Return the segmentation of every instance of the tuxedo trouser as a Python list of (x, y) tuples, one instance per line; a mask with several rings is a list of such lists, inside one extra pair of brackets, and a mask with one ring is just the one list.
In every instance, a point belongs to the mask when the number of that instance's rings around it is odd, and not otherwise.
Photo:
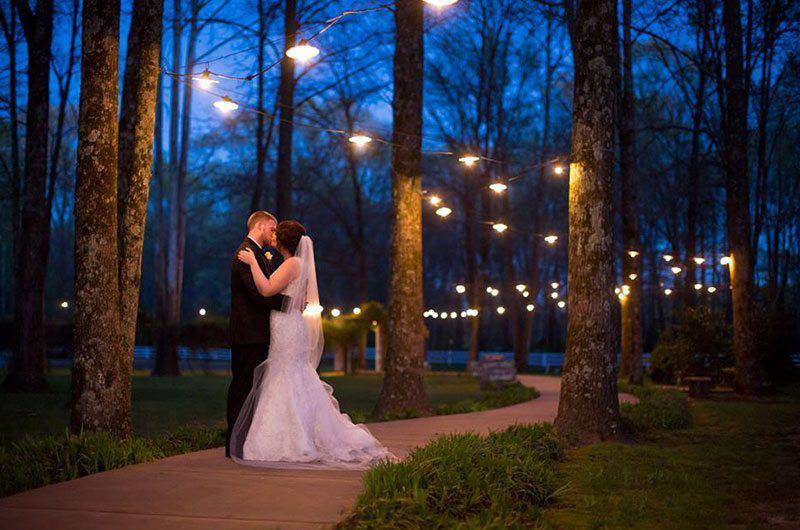
[(230, 449), (229, 444), (232, 431), (245, 400), (252, 389), (254, 369), (266, 359), (268, 351), (268, 343), (257, 344), (237, 345), (231, 347), (231, 363), (232, 379), (228, 390), (227, 403), (227, 428), (225, 452), (226, 456), (230, 456)]

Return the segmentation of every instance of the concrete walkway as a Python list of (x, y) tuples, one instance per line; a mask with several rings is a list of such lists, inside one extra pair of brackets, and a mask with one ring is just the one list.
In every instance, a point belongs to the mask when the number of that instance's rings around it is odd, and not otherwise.
[[(361, 471), (260, 469), (240, 466), (225, 458), (221, 447), (110, 471), (21, 493), (0, 500), (0, 529), (112, 529), (119, 530), (148, 528), (169, 529), (200, 529), (329, 528), (354, 504), (361, 487)], [(370, 430), (398, 456), (405, 456), (414, 447), (421, 445), (440, 434), (470, 432), (486, 433), (512, 424), (552, 421), (556, 415), (560, 383), (560, 378), (541, 376), (521, 376), (521, 382), (538, 389), (542, 396), (536, 400), (500, 409), (466, 414), (413, 419), (371, 424)], [(621, 396), (621, 400), (628, 400), (631, 396)]]

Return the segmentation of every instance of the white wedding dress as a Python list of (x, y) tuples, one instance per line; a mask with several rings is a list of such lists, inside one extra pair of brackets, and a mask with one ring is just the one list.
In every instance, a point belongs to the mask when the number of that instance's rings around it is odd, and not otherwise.
[(282, 292), (292, 300), (285, 312), (272, 311), (270, 319), (271, 337), (268, 359), (255, 369), (253, 389), (244, 404), (231, 436), (231, 453), (235, 461), (243, 464), (270, 467), (327, 467), (366, 468), (385, 460), (397, 460), (363, 425), (353, 423), (347, 414), (341, 413), (331, 386), (321, 380), (316, 371), (322, 351), (322, 329), (312, 242), (304, 235), (293, 258), (299, 261), (299, 273)]

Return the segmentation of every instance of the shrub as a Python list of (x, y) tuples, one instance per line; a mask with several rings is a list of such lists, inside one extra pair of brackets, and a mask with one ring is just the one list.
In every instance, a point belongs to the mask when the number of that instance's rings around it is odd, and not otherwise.
[(624, 428), (631, 435), (642, 434), (652, 430), (673, 430), (689, 428), (692, 424), (692, 417), (686, 396), (679, 391), (652, 387), (633, 387), (624, 389), (635, 395), (639, 400), (637, 404), (623, 403), (620, 408)]
[(216, 447), (224, 444), (224, 434), (222, 430), (199, 426), (186, 426), (168, 434), (145, 438), (136, 437), (124, 440), (119, 440), (106, 433), (83, 433), (74, 437), (68, 433), (63, 436), (26, 437), (8, 447), (0, 447), (0, 497), (25, 490), (72, 479), (133, 464), (147, 462), (168, 456)]
[(731, 346), (731, 329), (726, 323), (723, 315), (706, 307), (685, 308), (680, 315), (677, 323), (663, 332), (651, 354), (650, 363), (651, 376), (654, 381), (674, 383), (680, 375), (708, 376), (719, 382), (724, 368), (732, 365)]
[(351, 515), (339, 524), (339, 528), (503, 528), (529, 526), (537, 519), (540, 509), (552, 501), (559, 490), (553, 463), (563, 457), (563, 447), (548, 423), (525, 426), (517, 426), (483, 437), (473, 434), (448, 435), (440, 437), (413, 452), (407, 460), (400, 463), (385, 463), (369, 471), (364, 477), (364, 488)]

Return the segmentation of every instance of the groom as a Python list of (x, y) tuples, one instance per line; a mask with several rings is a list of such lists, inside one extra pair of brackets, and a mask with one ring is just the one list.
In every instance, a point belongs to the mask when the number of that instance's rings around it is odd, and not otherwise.
[(280, 294), (265, 298), (259, 294), (248, 265), (238, 260), (236, 256), (239, 251), (249, 248), (253, 251), (260, 267), (268, 278), (279, 265), (264, 253), (263, 246), (275, 246), (275, 232), (278, 222), (273, 215), (264, 211), (256, 211), (249, 218), (247, 224), (248, 232), (247, 236), (235, 252), (231, 264), (231, 285), (230, 332), (232, 380), (229, 387), (227, 401), (227, 412), (226, 457), (230, 457), (229, 443), (232, 430), (245, 400), (252, 387), (254, 369), (267, 358), (270, 339), (270, 310), (280, 311), (286, 297)]

